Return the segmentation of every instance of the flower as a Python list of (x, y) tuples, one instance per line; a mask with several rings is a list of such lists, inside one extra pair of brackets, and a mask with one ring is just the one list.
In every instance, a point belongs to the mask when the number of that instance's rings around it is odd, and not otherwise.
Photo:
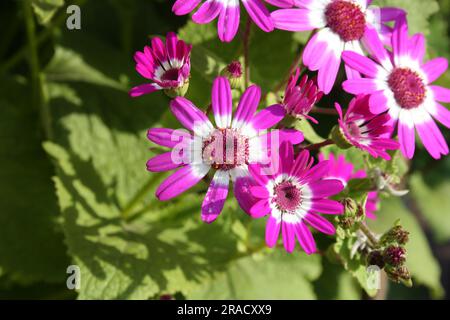
[(436, 58), (425, 63), (423, 61), (425, 53), (425, 37), (421, 34), (417, 34), (410, 38), (408, 34), (408, 27), (405, 19), (401, 19), (397, 24), (393, 33), (392, 42), (392, 52), (388, 52), (383, 46), (376, 33), (369, 32), (371, 59), (352, 52), (344, 52), (343, 57), (346, 64), (364, 74), (366, 78), (348, 80), (342, 85), (346, 91), (355, 94), (370, 94), (369, 106), (373, 113), (380, 113), (388, 111), (395, 124), (398, 120), (398, 137), (403, 155), (410, 159), (414, 156), (415, 149), (415, 129), (427, 150), (433, 158), (438, 159), (449, 152), (446, 141), (432, 117), (448, 128), (450, 127), (450, 112), (438, 102), (450, 102), (450, 90), (439, 86), (430, 85), (448, 69), (448, 61), (444, 58)]
[(399, 148), (399, 144), (395, 141), (385, 136), (393, 130), (389, 124), (390, 118), (387, 113), (377, 115), (372, 113), (369, 109), (369, 96), (360, 95), (351, 101), (344, 117), (341, 107), (337, 102), (335, 105), (340, 118), (338, 122), (340, 124), (334, 128), (332, 133), (334, 142), (340, 147), (345, 149), (354, 146), (362, 150), (366, 151), (375, 158), (380, 157), (390, 161), (390, 156), (385, 150), (395, 150)]
[[(319, 156), (319, 162), (325, 161), (329, 161), (329, 169), (328, 173), (323, 179), (336, 179), (342, 182), (345, 188), (349, 181), (353, 179), (362, 179), (367, 177), (367, 173), (363, 170), (355, 171), (352, 163), (346, 161), (344, 155), (336, 156), (330, 153), (327, 160), (324, 154), (320, 153)], [(376, 219), (375, 213), (378, 209), (378, 203), (379, 201), (378, 194), (375, 190), (368, 193), (368, 197), (365, 208), (366, 216), (371, 219)]]
[[(389, 28), (382, 23), (395, 19), (401, 15), (404, 15), (404, 11), (396, 8), (381, 8), (369, 7), (371, 0), (296, 0), (296, 5), (300, 8), (278, 10), (271, 13), (276, 28), (291, 31), (320, 30), (311, 39), (305, 48), (303, 55), (303, 64), (313, 71), (318, 71), (318, 86), (326, 95), (332, 90), (341, 64), (341, 54), (345, 49), (363, 54), (362, 44), (367, 41), (365, 34), (368, 29), (375, 29), (388, 38)], [(360, 77), (359, 73), (346, 66), (346, 74), (349, 79)]]
[(208, 223), (213, 222), (221, 212), (228, 194), (228, 187), (230, 179), (234, 182), (234, 193), (240, 205), (244, 210), (249, 211), (253, 200), (248, 189), (254, 182), (248, 171), (248, 164), (265, 161), (264, 153), (271, 149), (278, 150), (278, 139), (291, 141), (295, 144), (302, 142), (304, 136), (297, 130), (273, 130), (267, 133), (263, 131), (280, 122), (284, 116), (282, 108), (278, 105), (270, 106), (255, 114), (261, 97), (261, 89), (255, 85), (249, 87), (242, 95), (233, 120), (232, 116), (232, 96), (229, 81), (224, 77), (217, 77), (213, 83), (211, 104), (216, 126), (212, 124), (205, 114), (190, 101), (182, 97), (175, 98), (170, 104), (171, 111), (180, 122), (188, 131), (156, 128), (148, 130), (148, 138), (155, 143), (173, 149), (150, 159), (147, 163), (147, 170), (154, 172), (166, 171), (182, 167), (161, 183), (156, 192), (157, 199), (164, 201), (177, 196), (195, 185), (206, 176), (211, 169), (216, 170), (202, 205), (202, 220)]
[(316, 252), (316, 244), (307, 224), (324, 233), (330, 235), (335, 234), (335, 228), (330, 222), (318, 214), (320, 212), (326, 214), (343, 214), (343, 205), (336, 201), (326, 198), (339, 193), (344, 187), (341, 181), (334, 179), (323, 180), (328, 171), (328, 162), (324, 161), (312, 167), (313, 160), (307, 150), (302, 150), (294, 160), (294, 152), (292, 144), (284, 141), (281, 145), (279, 154), (275, 156), (274, 163), (278, 163), (270, 173), (263, 167), (257, 164), (250, 165), (250, 172), (259, 185), (251, 187), (250, 191), (254, 197), (261, 199), (250, 209), (250, 213), (255, 219), (269, 214), (266, 226), (266, 244), (270, 247), (275, 247), (281, 229), (283, 243), (287, 252), (294, 252), (296, 236), (301, 246), (308, 255)]
[(238, 61), (233, 61), (229, 64), (221, 71), (221, 75), (225, 76), (230, 82), (231, 88), (234, 89), (239, 89), (241, 86), (242, 82), (242, 78), (243, 72), (241, 63)]
[(287, 113), (296, 118), (305, 118), (317, 124), (317, 120), (310, 116), (308, 114), (316, 103), (322, 98), (323, 94), (317, 87), (315, 81), (311, 80), (308, 81), (308, 76), (305, 74), (297, 85), (300, 75), (300, 70), (298, 67), (294, 74), (290, 78), (284, 95), (283, 104)]
[(145, 78), (153, 81), (153, 83), (144, 84), (135, 87), (130, 90), (130, 96), (135, 97), (150, 93), (155, 91), (164, 89), (170, 95), (175, 96), (179, 95), (183, 96), (186, 92), (188, 85), (188, 80), (190, 73), (190, 55), (192, 46), (187, 44), (183, 41), (178, 39), (176, 33), (168, 32), (166, 39), (166, 45), (160, 38), (154, 37), (151, 41), (151, 46), (145, 46), (143, 52), (139, 51), (136, 52), (134, 58), (136, 62), (136, 71)]
[[(209, 23), (218, 16), (218, 35), (221, 41), (225, 42), (229, 42), (233, 40), (239, 28), (240, 16), (240, 2), (242, 2), (250, 17), (256, 25), (264, 31), (269, 32), (273, 31), (274, 27), (269, 12), (261, 0), (206, 0), (193, 15), (192, 18), (195, 23), (202, 24)], [(177, 0), (174, 4), (172, 10), (177, 15), (185, 15), (193, 11), (203, 0)], [(293, 6), (293, 0), (264, 0), (268, 3), (283, 8), (288, 8)]]

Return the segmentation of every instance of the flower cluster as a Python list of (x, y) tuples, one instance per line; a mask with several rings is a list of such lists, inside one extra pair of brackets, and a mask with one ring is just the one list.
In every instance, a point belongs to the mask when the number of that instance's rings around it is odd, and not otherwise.
[[(318, 76), (308, 77), (305, 70), (295, 66), (285, 84), (286, 88), (278, 103), (259, 109), (262, 94), (259, 86), (248, 84), (244, 91), (241, 78), (246, 71), (239, 61), (233, 61), (213, 80), (210, 104), (202, 110), (184, 96), (189, 84), (191, 47), (172, 33), (167, 34), (165, 44), (160, 38), (153, 38), (150, 45), (135, 54), (136, 71), (153, 82), (132, 88), (129, 94), (134, 97), (162, 89), (171, 97), (170, 110), (185, 129), (153, 128), (148, 131), (149, 140), (171, 150), (154, 157), (147, 162), (147, 169), (152, 172), (176, 170), (157, 188), (156, 197), (162, 201), (172, 199), (204, 180), (209, 184), (201, 209), (201, 219), (209, 224), (217, 219), (225, 204), (231, 181), (234, 195), (242, 210), (253, 218), (267, 217), (266, 242), (269, 247), (276, 246), (280, 233), (286, 251), (293, 252), (297, 240), (307, 254), (315, 253), (316, 245), (310, 227), (328, 235), (336, 233), (334, 224), (322, 215), (341, 215), (345, 210), (341, 195), (352, 179), (370, 178), (366, 171), (357, 169), (341, 155), (314, 151), (332, 143), (341, 149), (356, 148), (367, 157), (390, 160), (393, 151), (399, 148), (405, 157), (412, 158), (415, 150), (415, 129), (430, 155), (437, 159), (449, 152), (447, 144), (433, 118), (449, 128), (450, 112), (438, 102), (450, 102), (450, 90), (433, 84), (448, 68), (447, 59), (437, 58), (424, 63), (425, 39), (422, 34), (409, 35), (406, 14), (402, 9), (373, 7), (370, 0), (265, 0), (269, 4), (279, 8), (271, 13), (262, 0), (176, 0), (172, 11), (177, 15), (184, 15), (196, 10), (192, 17), (194, 22), (204, 24), (218, 18), (218, 37), (225, 42), (232, 41), (238, 30), (242, 4), (252, 21), (266, 33), (276, 29), (297, 32), (310, 30), (311, 36), (302, 53), (303, 65)], [(286, 127), (286, 123), (309, 121), (318, 125), (318, 120), (309, 114), (315, 113), (317, 103), (334, 89), (342, 95), (354, 95), (345, 111), (337, 101), (335, 106), (336, 122), (329, 139), (317, 144), (305, 145), (303, 132)], [(367, 218), (374, 219), (378, 205), (378, 189), (369, 190), (365, 210)], [(391, 263), (403, 264), (404, 252), (394, 246), (383, 253)], [(335, 83), (343, 61), (346, 79), (340, 87)], [(239, 101), (235, 104), (232, 98), (239, 96)], [(283, 121), (289, 115), (291, 122)]]

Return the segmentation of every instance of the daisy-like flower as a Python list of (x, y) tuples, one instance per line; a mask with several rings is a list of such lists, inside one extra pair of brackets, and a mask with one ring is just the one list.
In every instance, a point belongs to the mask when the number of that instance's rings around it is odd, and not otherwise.
[[(239, 28), (240, 16), (240, 3), (242, 3), (254, 23), (265, 32), (270, 32), (274, 30), (274, 26), (270, 17), (270, 13), (264, 4), (262, 0), (206, 0), (193, 15), (192, 18), (195, 23), (202, 24), (209, 23), (218, 17), (218, 35), (221, 41), (225, 42), (229, 42), (233, 40)], [(193, 11), (204, 0), (177, 0), (174, 4), (172, 10), (176, 15), (184, 15)], [(270, 4), (282, 8), (288, 8), (293, 6), (294, 0), (264, 0)]]
[[(337, 179), (343, 183), (344, 187), (346, 187), (349, 181), (353, 179), (362, 179), (367, 177), (367, 173), (363, 170), (359, 170), (355, 172), (353, 164), (347, 161), (343, 155), (336, 156), (330, 153), (328, 157), (329, 165), (329, 170), (327, 174), (324, 179)], [(374, 213), (378, 210), (378, 203), (379, 201), (378, 194), (375, 190), (368, 193), (368, 197), (365, 208), (366, 212), (366, 216), (371, 219), (375, 219), (376, 217)], [(319, 162), (327, 161), (326, 157), (322, 154), (319, 154)]]
[[(384, 23), (395, 19), (401, 15), (404, 15), (404, 11), (394, 8), (383, 8), (369, 7), (371, 0), (295, 0), (295, 4), (300, 8), (278, 10), (271, 13), (276, 28), (289, 31), (296, 31), (319, 30), (311, 39), (305, 48), (303, 55), (303, 64), (313, 71), (318, 71), (318, 83), (320, 90), (327, 94), (332, 90), (340, 67), (342, 51), (346, 50), (363, 53), (362, 44), (366, 42), (365, 32), (369, 29), (374, 29), (388, 37), (389, 29)], [(348, 78), (359, 78), (360, 74), (347, 66), (345, 70)]]
[(344, 117), (340, 104), (336, 103), (335, 105), (340, 118), (338, 122), (340, 124), (334, 128), (332, 132), (333, 140), (338, 146), (345, 149), (354, 146), (362, 150), (366, 151), (375, 158), (380, 157), (390, 161), (390, 156), (385, 150), (395, 150), (399, 148), (399, 143), (385, 136), (392, 132), (392, 127), (390, 124), (390, 117), (388, 113), (378, 114), (373, 114), (369, 108), (369, 96), (360, 95), (352, 100)]
[(251, 196), (249, 189), (255, 183), (249, 174), (248, 165), (252, 163), (265, 162), (268, 157), (264, 154), (272, 149), (278, 150), (278, 141), (288, 140), (296, 144), (303, 141), (303, 135), (297, 130), (274, 130), (264, 133), (269, 128), (281, 121), (284, 115), (282, 108), (278, 105), (268, 107), (255, 114), (261, 97), (261, 91), (259, 87), (254, 85), (248, 88), (243, 94), (238, 105), (234, 119), (232, 119), (232, 96), (229, 81), (224, 77), (219, 77), (214, 80), (212, 91), (212, 108), (216, 126), (212, 124), (205, 114), (190, 101), (182, 97), (175, 98), (170, 105), (171, 111), (180, 122), (188, 131), (176, 131), (169, 129), (149, 129), (148, 138), (155, 143), (173, 149), (151, 159), (147, 162), (147, 169), (153, 172), (166, 171), (182, 167), (164, 180), (155, 193), (159, 200), (168, 200), (182, 193), (195, 185), (206, 176), (211, 169), (216, 171), (202, 204), (202, 220), (208, 223), (213, 222), (218, 216), (223, 208), (228, 192), (230, 179), (234, 184), (234, 193), (241, 207), (248, 212), (254, 200)]
[(192, 46), (187, 44), (183, 41), (178, 39), (176, 33), (170, 32), (167, 35), (165, 44), (160, 38), (156, 37), (151, 40), (151, 46), (145, 46), (143, 52), (139, 51), (136, 52), (134, 58), (136, 62), (136, 71), (145, 78), (154, 82), (152, 83), (143, 84), (132, 88), (129, 93), (131, 97), (135, 97), (150, 93), (159, 90), (165, 90), (170, 96), (182, 96), (186, 93), (188, 86), (188, 81), (190, 73), (190, 55)]
[(314, 160), (305, 149), (294, 159), (294, 150), (292, 144), (284, 141), (281, 145), (279, 153), (274, 161), (278, 163), (278, 168), (269, 172), (259, 165), (250, 165), (250, 171), (259, 185), (250, 188), (252, 195), (260, 200), (251, 208), (250, 213), (253, 217), (257, 218), (269, 215), (266, 226), (266, 242), (269, 247), (275, 247), (281, 230), (284, 246), (287, 252), (293, 252), (297, 238), (301, 246), (308, 255), (316, 252), (316, 245), (311, 232), (308, 227), (309, 225), (323, 233), (331, 235), (335, 233), (335, 227), (328, 221), (317, 213), (332, 214), (342, 214), (343, 206), (338, 202), (327, 198), (342, 191), (344, 187), (341, 181), (334, 179), (322, 180), (328, 171), (328, 162), (324, 161), (312, 167)]
[(314, 80), (309, 80), (307, 75), (304, 75), (299, 82), (300, 74), (300, 70), (298, 67), (294, 74), (290, 78), (284, 95), (283, 104), (287, 113), (296, 118), (305, 118), (317, 124), (319, 121), (308, 115), (315, 104), (322, 98), (323, 94), (318, 88)]
[(436, 58), (425, 63), (423, 61), (425, 53), (425, 37), (421, 34), (417, 34), (410, 38), (408, 34), (408, 27), (405, 19), (400, 19), (392, 35), (392, 53), (387, 51), (383, 46), (376, 33), (369, 32), (371, 59), (352, 52), (344, 52), (343, 57), (347, 65), (361, 72), (366, 78), (348, 80), (342, 85), (346, 91), (355, 94), (370, 94), (370, 108), (373, 113), (380, 113), (388, 111), (394, 123), (398, 121), (398, 136), (402, 152), (404, 156), (411, 159), (415, 151), (415, 129), (427, 150), (433, 158), (438, 159), (449, 152), (446, 141), (432, 117), (448, 128), (450, 127), (450, 112), (438, 102), (450, 102), (450, 90), (439, 86), (430, 85), (448, 69), (448, 61), (444, 58)]

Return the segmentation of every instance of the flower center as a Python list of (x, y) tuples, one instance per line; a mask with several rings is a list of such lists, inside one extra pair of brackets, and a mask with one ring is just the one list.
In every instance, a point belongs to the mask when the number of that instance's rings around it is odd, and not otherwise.
[(346, 42), (361, 39), (365, 31), (366, 21), (365, 16), (360, 7), (356, 4), (352, 2), (344, 0), (335, 0), (328, 5), (325, 11), (325, 15), (328, 27), (334, 32), (340, 36), (342, 40)]
[(361, 131), (359, 125), (355, 122), (351, 122), (347, 124), (347, 127), (349, 135), (356, 138), (360, 137), (361, 133)]
[(395, 99), (400, 106), (405, 109), (412, 109), (417, 107), (421, 105), (425, 99), (426, 89), (423, 81), (419, 75), (411, 69), (405, 68), (396, 68), (390, 75), (388, 79), (388, 83), (391, 90), (393, 91)]
[(162, 74), (161, 79), (163, 81), (177, 81), (178, 79), (179, 73), (179, 69), (177, 69), (173, 68), (175, 69), (170, 69), (166, 71)]
[(213, 168), (221, 170), (229, 170), (241, 165), (248, 164), (249, 158), (249, 138), (246, 136), (241, 134), (240, 130), (232, 129), (216, 129), (208, 138), (203, 141), (202, 151), (203, 161), (208, 164), (210, 164)]
[(280, 211), (287, 213), (292, 213), (301, 205), (302, 201), (302, 193), (300, 188), (291, 181), (284, 181), (274, 186), (274, 196), (272, 200)]

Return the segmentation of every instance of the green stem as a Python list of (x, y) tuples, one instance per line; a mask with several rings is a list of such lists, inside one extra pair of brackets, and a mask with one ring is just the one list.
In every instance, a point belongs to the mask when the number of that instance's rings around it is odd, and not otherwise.
[(377, 248), (379, 247), (379, 243), (378, 241), (371, 231), (364, 223), (360, 223), (359, 227), (361, 231), (365, 234), (369, 241), (369, 245), (370, 244), (372, 248)]
[(33, 103), (39, 111), (41, 122), (47, 139), (52, 139), (53, 135), (51, 124), (51, 118), (48, 101), (48, 96), (45, 87), (44, 77), (41, 73), (38, 52), (38, 48), (35, 30), (35, 24), (31, 4), (31, 0), (22, 1), (28, 41), (28, 61), (31, 73), (31, 79)]
[(317, 150), (323, 147), (334, 144), (334, 142), (330, 139), (328, 139), (320, 143), (314, 144), (309, 145), (304, 148), (305, 149), (312, 151), (313, 150)]
[(153, 177), (147, 182), (131, 200), (127, 205), (125, 205), (121, 213), (121, 217), (125, 220), (129, 219), (133, 216), (134, 210), (135, 209), (137, 205), (139, 205), (148, 194), (153, 187), (156, 179)]

